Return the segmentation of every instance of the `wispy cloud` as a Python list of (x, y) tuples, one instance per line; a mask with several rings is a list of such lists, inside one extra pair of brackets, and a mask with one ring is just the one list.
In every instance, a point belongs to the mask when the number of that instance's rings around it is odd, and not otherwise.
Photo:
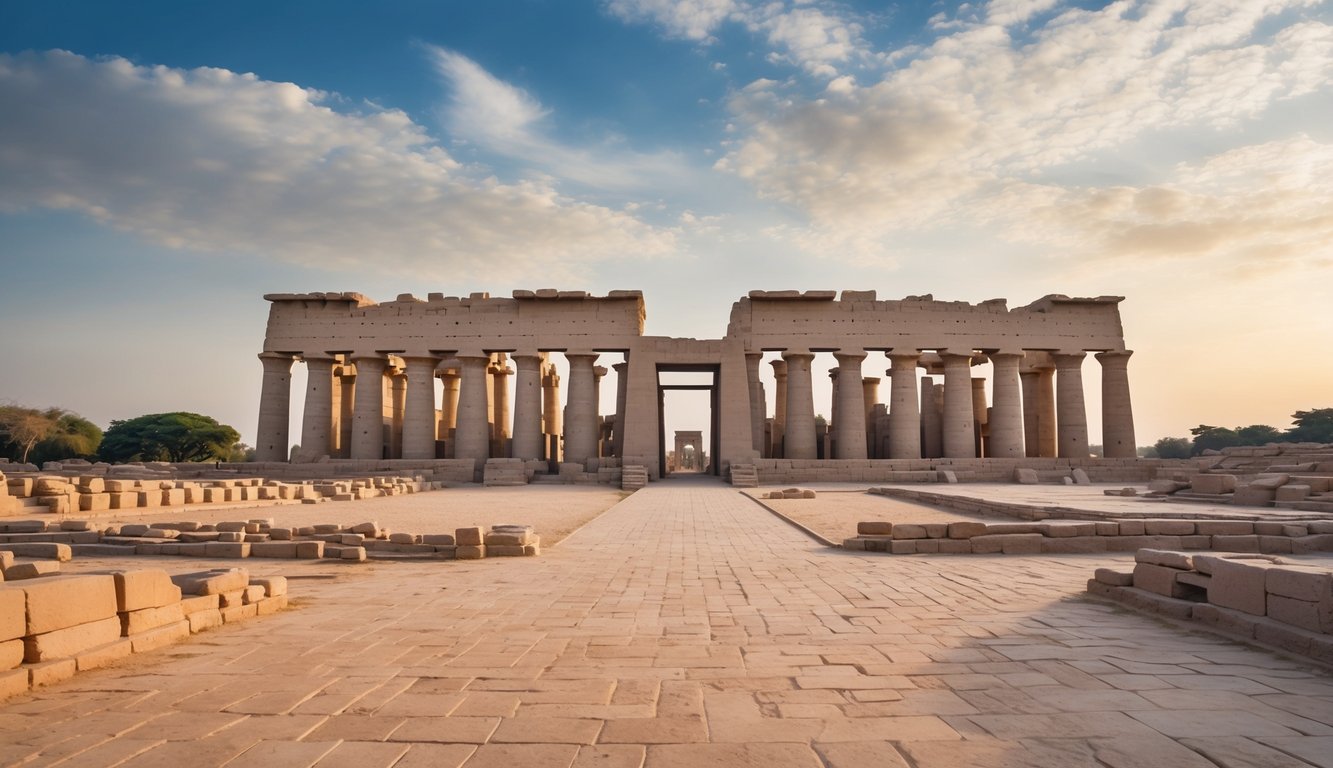
[[(1094, 11), (1038, 1), (1000, 0), (972, 10), (931, 44), (866, 86), (840, 78), (813, 99), (791, 84), (765, 81), (737, 91), (731, 100), (736, 136), (716, 167), (749, 181), (761, 196), (787, 204), (809, 218), (805, 241), (830, 254), (845, 254), (849, 247), (883, 251), (903, 231), (980, 225), (1020, 242), (1056, 247), (1076, 241), (1107, 254), (1232, 253), (1239, 260), (1259, 252), (1242, 244), (1266, 240), (1290, 248), (1333, 249), (1317, 211), (1333, 209), (1333, 189), (1317, 182), (1291, 195), (1273, 179), (1304, 178), (1310, 165), (1321, 166), (1330, 146), (1301, 132), (1320, 123), (1320, 115), (1286, 126), (1264, 125), (1280, 138), (1253, 144), (1245, 129), (1262, 121), (1275, 104), (1328, 89), (1333, 75), (1333, 26), (1295, 13), (1316, 0), (1127, 0)], [(1154, 140), (1176, 134), (1200, 136), (1163, 167), (1147, 161)], [(1245, 184), (1205, 185), (1206, 174), (1223, 167), (1246, 168)], [(1108, 164), (1120, 177), (1109, 189), (1093, 171)], [(1133, 164), (1155, 168), (1152, 175), (1133, 173)]]
[[(630, 253), (641, 257), (673, 251), (674, 234), (644, 224), (631, 213), (573, 199), (539, 177), (501, 184), (484, 169), (463, 166), (402, 111), (367, 106), (339, 112), (329, 94), (213, 67), (190, 70), (135, 65), (121, 57), (96, 60), (60, 51), (0, 58), (0, 212), (42, 208), (77, 211), (167, 246), (202, 250), (252, 252), (311, 265), (360, 267), (370, 262), (389, 270), (436, 277), (521, 275), (535, 269), (569, 268)], [(485, 104), (493, 125), (519, 137), (542, 113), (533, 100), (474, 73), (469, 80), (482, 95), (466, 95), (469, 121), (488, 119), (474, 109)]]

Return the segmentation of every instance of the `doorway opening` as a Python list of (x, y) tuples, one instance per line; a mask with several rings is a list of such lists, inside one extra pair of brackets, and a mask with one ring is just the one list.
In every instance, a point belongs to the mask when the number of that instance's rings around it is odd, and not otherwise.
[[(666, 479), (674, 474), (719, 475), (717, 456), (720, 440), (719, 392), (720, 364), (663, 364), (657, 364), (659, 448), (659, 476)], [(672, 408), (669, 419), (666, 406), (668, 395), (672, 395)]]

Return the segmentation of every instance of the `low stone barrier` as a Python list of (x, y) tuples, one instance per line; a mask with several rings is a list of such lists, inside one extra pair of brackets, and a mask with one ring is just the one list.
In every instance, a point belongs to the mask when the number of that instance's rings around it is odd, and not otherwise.
[(348, 525), (331, 523), (293, 528), (277, 527), (270, 518), (208, 524), (192, 521), (113, 525), (96, 530), (89, 521), (48, 522), (39, 520), (0, 521), (0, 551), (20, 556), (67, 561), (73, 556), (115, 556), (152, 555), (221, 558), (337, 559), (358, 562), (376, 558), (475, 559), (488, 556), (539, 556), (541, 538), (527, 525), (497, 525), (486, 531), (479, 527), (459, 528), (452, 534), (425, 534), (393, 532), (372, 521)]
[(1063, 554), (1135, 551), (1142, 548), (1200, 550), (1281, 554), (1304, 554), (1333, 551), (1333, 521), (1314, 521), (1295, 523), (1236, 520), (1140, 519), (1108, 521), (1052, 520), (1025, 522), (991, 522), (977, 521), (917, 524), (870, 521), (858, 523), (858, 535), (843, 541), (844, 549), (899, 554)]
[(772, 500), (808, 499), (812, 499), (816, 498), (816, 492), (810, 489), (792, 488), (772, 491), (761, 494), (761, 498)]
[(1034, 481), (1058, 483), (1072, 477), (1075, 469), (1082, 470), (1093, 483), (1146, 483), (1156, 477), (1160, 469), (1190, 466), (1187, 462), (1174, 460), (1138, 459), (1101, 459), (1017, 458), (952, 459), (946, 458), (912, 459), (785, 459), (762, 458), (751, 460), (759, 483), (765, 485), (785, 485), (816, 482), (891, 483), (929, 483), (944, 482), (942, 472), (947, 471), (959, 482), (1014, 482), (1017, 469), (1032, 470)]
[(282, 610), (287, 606), (287, 583), (284, 577), (253, 578), (242, 568), (170, 576), (163, 570), (150, 569), (75, 575), (54, 575), (0, 585), (0, 698), (69, 678), (78, 672), (105, 666), (128, 655), (158, 649), (210, 628)]
[(1204, 555), (1183, 552), (1144, 549), (1137, 551), (1132, 572), (1099, 567), (1087, 586), (1087, 592), (1135, 607), (1176, 618), (1199, 621), (1227, 634), (1258, 641), (1333, 665), (1333, 567), (1290, 562), (1279, 557), (1253, 554)]

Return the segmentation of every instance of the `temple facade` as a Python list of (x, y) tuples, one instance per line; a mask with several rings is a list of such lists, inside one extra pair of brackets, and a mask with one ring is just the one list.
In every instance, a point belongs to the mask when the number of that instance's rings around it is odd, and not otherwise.
[[(667, 472), (663, 394), (673, 388), (660, 374), (674, 372), (704, 373), (711, 399), (710, 444), (697, 446), (714, 473), (763, 458), (836, 461), (1047, 457), (1088, 458), (1090, 443), (1083, 380), (1085, 359), (1091, 352), (1100, 366), (1103, 456), (1132, 459), (1137, 451), (1118, 297), (1071, 298), (1054, 294), (1011, 310), (1003, 299), (977, 303), (935, 301), (930, 295), (879, 301), (873, 291), (754, 291), (734, 304), (724, 338), (705, 340), (644, 336), (645, 305), (641, 291), (614, 291), (603, 297), (576, 291), (514, 291), (512, 297), (430, 295), (425, 301), (409, 294), (378, 304), (357, 293), (273, 294), (261, 361), (263, 368), (257, 446), (259, 461), (288, 460), (290, 408), (303, 409), (296, 462), (347, 459), (472, 459), (478, 466), (498, 458), (592, 466), (606, 457), (644, 467), (655, 478)], [(832, 402), (815, 404), (812, 367), (818, 353), (832, 353)], [(601, 380), (609, 369), (616, 370), (615, 412), (600, 414)], [(291, 372), (298, 361), (308, 369), (305, 393), (291, 393)], [(565, 378), (560, 376), (555, 357), (564, 356)], [(817, 423), (816, 413), (830, 413), (827, 424)], [(772, 387), (760, 369), (771, 366)]]

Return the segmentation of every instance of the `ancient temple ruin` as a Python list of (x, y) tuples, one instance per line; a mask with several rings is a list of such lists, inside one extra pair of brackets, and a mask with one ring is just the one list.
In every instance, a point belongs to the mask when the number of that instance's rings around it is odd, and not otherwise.
[[(298, 460), (474, 460), (479, 474), (488, 459), (522, 459), (540, 472), (562, 465), (643, 466), (652, 478), (665, 474), (667, 448), (661, 414), (665, 372), (705, 373), (712, 403), (710, 444), (698, 446), (713, 474), (771, 459), (824, 463), (914, 461), (928, 458), (1013, 460), (1028, 457), (1088, 459), (1090, 444), (1081, 371), (1088, 351), (1100, 362), (1103, 455), (1109, 459), (1135, 457), (1134, 428), (1118, 297), (1072, 298), (1054, 294), (1011, 310), (1002, 298), (974, 304), (934, 300), (930, 295), (879, 301), (873, 291), (754, 291), (733, 305), (725, 337), (705, 340), (644, 336), (645, 304), (640, 291), (613, 291), (602, 297), (577, 291), (517, 291), (510, 298), (403, 295), (378, 304), (357, 293), (272, 294), (264, 351), (257, 447), (259, 461), (288, 460), (292, 365), (299, 360), (308, 368)], [(821, 351), (834, 354), (832, 402), (815, 409), (811, 365)], [(617, 372), (614, 414), (598, 413), (604, 360)], [(875, 367), (888, 362), (888, 402), (880, 402), (880, 377), (864, 375), (868, 358)], [(991, 398), (975, 368), (989, 364)], [(759, 370), (771, 364), (775, 391), (765, 386)], [(562, 381), (554, 362), (558, 354), (568, 362), (567, 381)], [(831, 414), (826, 430), (815, 423), (824, 408)]]

